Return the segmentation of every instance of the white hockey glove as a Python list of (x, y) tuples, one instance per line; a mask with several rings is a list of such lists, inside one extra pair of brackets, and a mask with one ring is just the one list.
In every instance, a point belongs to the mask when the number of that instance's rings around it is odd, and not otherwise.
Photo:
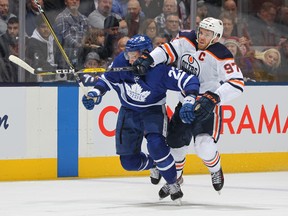
[(189, 95), (185, 97), (181, 108), (179, 112), (179, 115), (183, 123), (187, 124), (191, 124), (194, 120), (195, 119), (194, 110), (194, 106), (196, 96), (192, 95)]
[(100, 104), (102, 100), (102, 96), (100, 90), (95, 88), (91, 90), (87, 93), (87, 97), (85, 94), (82, 98), (82, 102), (84, 106), (87, 110), (91, 110), (95, 107), (93, 106)]

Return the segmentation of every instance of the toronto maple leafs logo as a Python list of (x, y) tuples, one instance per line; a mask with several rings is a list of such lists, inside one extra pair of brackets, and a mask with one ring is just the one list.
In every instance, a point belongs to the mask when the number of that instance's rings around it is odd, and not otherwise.
[(140, 77), (139, 76), (135, 76), (134, 79), (135, 82), (137, 83), (139, 81)]
[(145, 102), (147, 97), (152, 93), (149, 91), (143, 91), (143, 89), (138, 83), (134, 84), (130, 87), (129, 85), (125, 83), (126, 92), (127, 94), (132, 100), (140, 102)]

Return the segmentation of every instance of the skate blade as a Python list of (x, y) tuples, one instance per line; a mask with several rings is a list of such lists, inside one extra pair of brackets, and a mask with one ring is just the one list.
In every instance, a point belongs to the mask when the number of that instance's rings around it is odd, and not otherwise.
[(219, 191), (217, 191), (220, 196), (221, 194), (221, 190)]
[(181, 206), (182, 205), (182, 201), (180, 197), (179, 199), (173, 200), (173, 201), (176, 205)]
[(162, 200), (166, 198), (167, 197), (168, 197), (167, 195), (166, 197), (162, 197), (164, 198), (159, 197), (159, 200)]

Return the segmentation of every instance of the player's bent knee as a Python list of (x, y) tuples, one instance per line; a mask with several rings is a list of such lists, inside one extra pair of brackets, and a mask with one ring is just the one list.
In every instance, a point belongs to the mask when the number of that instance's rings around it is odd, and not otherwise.
[(121, 155), (120, 157), (120, 161), (123, 168), (128, 171), (133, 171), (138, 170), (139, 167), (138, 166), (140, 160), (141, 160), (138, 154), (136, 155)]
[(147, 143), (147, 148), (150, 155), (153, 159), (154, 161), (157, 160), (158, 160), (168, 155), (170, 151), (170, 149), (166, 144), (165, 138), (163, 135), (154, 133), (153, 133), (146, 135)]
[(210, 135), (206, 134), (200, 134), (202, 135), (198, 135), (195, 140), (195, 152), (201, 159), (208, 160), (214, 157), (217, 150), (217, 148), (216, 144), (215, 144), (213, 139)]

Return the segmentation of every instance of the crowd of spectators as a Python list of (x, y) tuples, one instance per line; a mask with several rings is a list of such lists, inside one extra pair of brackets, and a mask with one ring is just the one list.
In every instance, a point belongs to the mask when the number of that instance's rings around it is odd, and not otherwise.
[[(37, 0), (44, 10), (56, 33), (57, 37), (74, 67), (78, 69), (89, 67), (102, 67), (106, 68), (116, 55), (125, 49), (125, 45), (128, 39), (136, 34), (145, 34), (151, 38), (154, 47), (171, 40), (176, 36), (179, 30), (191, 28), (191, 0)], [(195, 23), (197, 27), (202, 19), (211, 16), (223, 20), (224, 31), (221, 42), (229, 49), (234, 56), (238, 65), (242, 70), (246, 81), (261, 82), (271, 81), (284, 82), (288, 81), (288, 7), (284, 1), (269, 0), (261, 1), (253, 0), (260, 5), (254, 13), (238, 10), (237, 0), (220, 0), (210, 1), (198, 0), (197, 3)], [(47, 25), (43, 20), (33, 0), (26, 0), (25, 39), (25, 61), (38, 70), (49, 71), (59, 68), (69, 68), (55, 42)], [(0, 0), (0, 82), (18, 82), (16, 66), (8, 60), (9, 54), (19, 56), (19, 22), (18, 18), (19, 10), (19, 0)], [(35, 76), (27, 75), (26, 81), (39, 81)], [(58, 80), (54, 77), (50, 79)]]

